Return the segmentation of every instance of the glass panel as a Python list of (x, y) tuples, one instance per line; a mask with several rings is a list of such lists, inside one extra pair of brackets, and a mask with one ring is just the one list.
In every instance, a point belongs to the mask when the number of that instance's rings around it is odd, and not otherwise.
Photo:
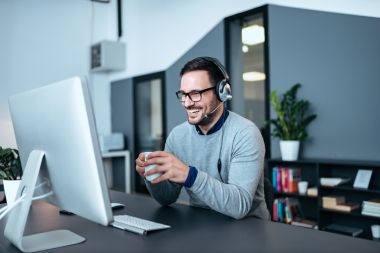
[[(134, 82), (135, 92), (134, 102), (135, 108), (135, 158), (142, 152), (149, 151), (163, 150), (164, 146), (164, 112), (163, 107), (164, 105), (162, 89), (163, 91), (163, 78), (144, 79), (144, 80)], [(143, 179), (138, 175), (136, 174), (135, 186), (137, 192), (147, 193)]]
[(254, 17), (243, 23), (241, 31), (243, 60), (243, 72), (242, 76), (244, 85), (244, 108), (245, 116), (256, 124), (260, 128), (264, 127), (265, 117), (265, 77), (264, 52), (265, 32), (263, 24), (263, 19), (261, 15)]
[(145, 151), (159, 150), (162, 149), (163, 139), (162, 95), (161, 94), (162, 87), (160, 79), (154, 79), (152, 80), (138, 83), (135, 87), (136, 87), (136, 111), (137, 129), (136, 127), (138, 146), (139, 148), (138, 153)]

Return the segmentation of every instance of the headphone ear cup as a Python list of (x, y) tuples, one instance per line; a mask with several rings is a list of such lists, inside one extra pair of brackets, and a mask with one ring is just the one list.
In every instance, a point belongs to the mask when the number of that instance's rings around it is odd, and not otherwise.
[(229, 83), (225, 79), (221, 81), (220, 81), (217, 86), (217, 92), (216, 92), (218, 99), (222, 102), (224, 102), (232, 98), (231, 92), (231, 88)]
[(225, 80), (221, 80), (223, 81), (218, 82), (215, 87), (215, 93), (218, 99), (218, 100), (222, 102), (221, 98), (220, 94), (221, 96), (222, 82)]
[(225, 89), (226, 96), (226, 100), (231, 100), (232, 98), (232, 92), (230, 84), (229, 84), (227, 81), (224, 89)]

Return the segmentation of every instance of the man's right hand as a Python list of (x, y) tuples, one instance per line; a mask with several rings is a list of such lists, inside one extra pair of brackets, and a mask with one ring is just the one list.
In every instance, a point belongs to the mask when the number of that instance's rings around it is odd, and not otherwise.
[(145, 169), (145, 155), (143, 151), (142, 153), (140, 153), (138, 157), (135, 161), (136, 165), (136, 170), (138, 174), (142, 177), (144, 177)]

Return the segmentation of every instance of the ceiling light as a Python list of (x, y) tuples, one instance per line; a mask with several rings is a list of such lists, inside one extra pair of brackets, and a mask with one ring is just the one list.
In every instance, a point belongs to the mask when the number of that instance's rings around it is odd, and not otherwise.
[(247, 45), (243, 45), (242, 48), (242, 52), (247, 53), (249, 51), (249, 47)]
[(242, 40), (243, 44), (250, 45), (254, 45), (262, 43), (265, 41), (265, 35), (264, 31), (265, 31), (263, 26), (255, 25), (251, 25), (253, 26), (249, 26), (242, 29)]
[(243, 73), (243, 80), (246, 81), (252, 81), (250, 82), (258, 81), (262, 81), (266, 79), (266, 77), (264, 73), (255, 71), (251, 71), (253, 72), (247, 72)]

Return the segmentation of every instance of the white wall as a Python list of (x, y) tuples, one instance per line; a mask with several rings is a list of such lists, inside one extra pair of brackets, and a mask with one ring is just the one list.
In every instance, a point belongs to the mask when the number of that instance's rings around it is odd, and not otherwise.
[(369, 16), (380, 17), (380, 0), (332, 0), (328, 1), (312, 0), (279, 0), (269, 1), (235, 0), (194, 0), (190, 1), (162, 0), (123, 0), (123, 34), (121, 41), (126, 42), (127, 48), (126, 56), (127, 66), (125, 71), (109, 74), (89, 74), (89, 49), (90, 45), (103, 39), (116, 39), (116, 21), (115, 0), (108, 4), (94, 3), (88, 0), (0, 0), (0, 7), (0, 146), (16, 146), (9, 116), (7, 100), (10, 95), (75, 75), (89, 75), (98, 129), (99, 133), (109, 133), (111, 128), (110, 123), (110, 81), (166, 69), (225, 17), (269, 3), (287, 6)]
[(127, 42), (127, 70), (123, 72), (111, 75), (111, 80), (118, 80), (126, 77), (149, 73), (166, 69), (205, 35), (219, 22), (225, 17), (251, 9), (268, 3), (294, 7), (368, 16), (380, 17), (380, 1), (376, 0), (331, 0), (327, 1), (317, 0), (274, 0), (270, 1), (256, 0), (191, 0), (193, 1), (159, 0), (154, 1), (148, 0), (129, 0), (123, 1), (124, 25), (125, 34), (122, 40)]
[[(0, 146), (16, 146), (8, 109), (8, 97), (13, 94), (44, 85), (76, 75), (86, 75), (93, 82), (90, 86), (95, 104), (96, 115), (100, 115), (97, 119), (109, 117), (109, 94), (108, 75), (95, 75), (89, 76), (90, 45), (102, 39), (114, 39), (116, 32), (114, 15), (115, 11), (115, 5), (97, 4), (87, 0), (58, 0), (54, 1), (48, 0), (1, 0), (0, 5), (0, 30), (1, 34), (0, 45)], [(110, 120), (98, 123), (98, 131), (103, 132), (109, 131)]]

